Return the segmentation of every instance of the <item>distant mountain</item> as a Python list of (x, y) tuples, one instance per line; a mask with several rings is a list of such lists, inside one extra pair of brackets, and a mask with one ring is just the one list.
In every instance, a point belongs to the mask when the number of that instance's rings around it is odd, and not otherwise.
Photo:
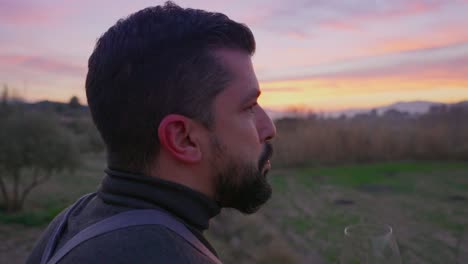
[[(392, 110), (396, 110), (402, 112), (406, 112), (413, 115), (417, 115), (427, 113), (432, 106), (438, 106), (445, 105), (448, 107), (457, 107), (468, 108), (468, 101), (463, 101), (451, 104), (446, 104), (438, 102), (424, 101), (412, 101), (406, 102), (398, 102), (385, 106), (366, 109), (348, 109), (340, 111), (336, 111), (315, 113), (321, 116), (328, 117), (338, 117), (344, 115), (348, 117), (352, 117), (359, 114), (368, 113), (375, 109), (380, 116), (387, 111)], [(46, 100), (32, 103), (21, 101), (13, 101), (12, 104), (20, 104), (32, 110), (49, 110), (62, 111), (70, 107), (68, 103), (56, 102)], [(273, 119), (280, 119), (286, 117), (303, 117), (308, 115), (311, 113), (296, 111), (281, 111), (269, 109), (265, 109), (266, 113)], [(74, 108), (82, 112), (89, 112), (87, 105), (80, 105)]]
[(306, 112), (290, 111), (280, 111), (268, 109), (265, 109), (266, 112), (269, 117), (274, 120), (275, 119), (279, 119), (287, 117), (304, 117), (308, 115), (310, 113)]
[(468, 101), (462, 101), (462, 102), (451, 104), (451, 107), (457, 107), (468, 108)]
[[(463, 101), (458, 103), (450, 104), (446, 104), (438, 102), (424, 101), (411, 101), (407, 102), (401, 101), (403, 102), (397, 102), (390, 105), (372, 108), (365, 109), (363, 108), (349, 109), (338, 111), (334, 111), (319, 113), (326, 117), (338, 117), (344, 115), (348, 117), (352, 117), (359, 114), (368, 113), (373, 110), (376, 110), (379, 115), (381, 115), (387, 111), (392, 110), (396, 110), (402, 112), (406, 112), (412, 115), (418, 115), (423, 114), (428, 112), (431, 107), (441, 105), (445, 105), (449, 107), (468, 107), (468, 101)], [(290, 116), (302, 116), (305, 114), (299, 114), (294, 112), (280, 111), (274, 111), (266, 110), (272, 119), (277, 119)]]
[(389, 110), (396, 110), (402, 112), (406, 112), (412, 114), (422, 114), (427, 113), (432, 106), (440, 105), (444, 105), (441, 103), (426, 101), (412, 101), (410, 102), (399, 102), (392, 104), (388, 106), (381, 107), (377, 109), (378, 113), (381, 114)]
[(367, 113), (372, 110), (375, 109), (380, 116), (387, 111), (392, 110), (396, 110), (402, 112), (406, 112), (412, 115), (418, 115), (427, 113), (431, 107), (436, 106), (440, 106), (445, 105), (448, 107), (452, 107), (456, 106), (463, 107), (468, 107), (468, 101), (464, 101), (457, 103), (449, 104), (437, 102), (425, 101), (412, 101), (408, 102), (399, 102), (386, 106), (379, 107), (368, 109), (352, 109), (341, 111), (327, 113), (326, 116), (337, 117), (341, 115), (345, 115), (349, 117), (352, 117), (358, 114)]
[(15, 105), (20, 105), (24, 107), (26, 109), (34, 111), (43, 111), (48, 110), (60, 112), (66, 111), (68, 109), (73, 109), (71, 110), (76, 111), (83, 112), (84, 113), (88, 111), (88, 107), (85, 105), (79, 105), (79, 104), (73, 107), (71, 107), (69, 103), (58, 102), (45, 100), (43, 101), (33, 102), (29, 102), (18, 100), (17, 100), (9, 102)]
[(279, 119), (285, 117), (286, 115), (287, 117), (286, 112), (281, 111), (277, 111), (269, 109), (265, 109), (266, 112), (268, 116), (272, 119)]

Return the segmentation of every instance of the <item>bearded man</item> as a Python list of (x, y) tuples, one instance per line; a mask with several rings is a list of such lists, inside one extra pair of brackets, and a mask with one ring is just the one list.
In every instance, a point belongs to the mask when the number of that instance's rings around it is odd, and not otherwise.
[(93, 120), (107, 147), (107, 165), (106, 174), (97, 192), (83, 197), (55, 218), (39, 240), (28, 259), (28, 263), (220, 263), (216, 252), (202, 234), (208, 228), (210, 219), (220, 213), (221, 208), (234, 208), (246, 214), (255, 213), (271, 196), (271, 188), (266, 179), (272, 153), (270, 141), (276, 134), (274, 125), (257, 101), (261, 91), (250, 59), (256, 48), (252, 32), (244, 25), (231, 20), (223, 14), (182, 8), (170, 2), (162, 6), (146, 8), (120, 20), (100, 37), (89, 60), (86, 84), (86, 93)]

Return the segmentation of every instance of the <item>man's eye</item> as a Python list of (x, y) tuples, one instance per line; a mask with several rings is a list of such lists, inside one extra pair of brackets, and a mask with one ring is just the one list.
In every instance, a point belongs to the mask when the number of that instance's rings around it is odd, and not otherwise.
[(254, 108), (259, 104), (255, 103), (254, 104), (247, 108), (247, 110), (251, 112), (252, 114), (254, 112)]

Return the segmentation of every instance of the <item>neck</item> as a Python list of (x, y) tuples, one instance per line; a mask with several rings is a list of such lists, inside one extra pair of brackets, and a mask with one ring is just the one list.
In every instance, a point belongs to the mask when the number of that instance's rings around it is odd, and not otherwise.
[(178, 162), (173, 160), (169, 160), (159, 159), (158, 165), (152, 167), (149, 171), (148, 175), (155, 178), (161, 179), (179, 184), (201, 193), (210, 198), (214, 199), (215, 195), (214, 191), (214, 181), (207, 172), (206, 168), (204, 168), (198, 164), (193, 165), (189, 165)]

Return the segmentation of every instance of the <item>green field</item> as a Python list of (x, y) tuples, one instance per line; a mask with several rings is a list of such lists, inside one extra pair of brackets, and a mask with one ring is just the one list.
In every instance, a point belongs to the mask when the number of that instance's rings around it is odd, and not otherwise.
[[(404, 263), (468, 263), (468, 163), (454, 162), (393, 162), (364, 165), (351, 165), (273, 170), (269, 176), (274, 190), (274, 195), (270, 202), (255, 215), (245, 216), (230, 210), (223, 210), (222, 214), (213, 220), (207, 235), (225, 263), (337, 263), (342, 240), (343, 230), (348, 224), (370, 222), (386, 223), (393, 227), (400, 249)], [(100, 155), (86, 156), (83, 168), (72, 174), (55, 175), (51, 181), (35, 190), (28, 199), (24, 213), (9, 215), (0, 212), (0, 258), (0, 263), (21, 263), (50, 219), (64, 207), (82, 194), (96, 189), (103, 175), (104, 158)]]

